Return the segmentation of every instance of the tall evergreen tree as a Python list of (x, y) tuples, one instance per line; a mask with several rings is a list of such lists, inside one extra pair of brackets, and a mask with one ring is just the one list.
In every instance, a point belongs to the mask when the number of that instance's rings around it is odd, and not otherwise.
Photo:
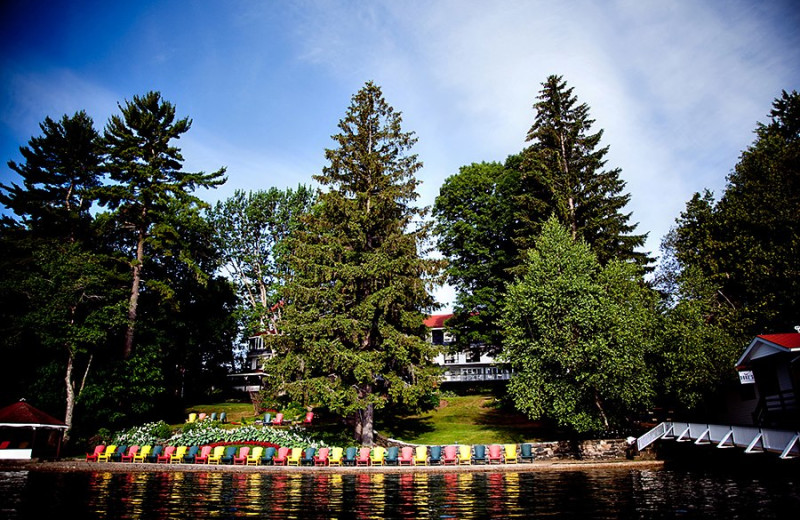
[[(30, 138), (27, 147), (20, 148), (24, 163), (9, 162), (9, 167), (22, 177), (22, 185), (1, 186), (0, 201), (18, 216), (19, 220), (4, 218), (0, 239), (4, 253), (0, 270), (0, 291), (3, 301), (13, 304), (3, 309), (4, 351), (15, 350), (15, 339), (23, 338), (24, 350), (33, 356), (17, 366), (35, 366), (37, 371), (47, 371), (51, 374), (63, 373), (64, 393), (46, 387), (40, 382), (49, 380), (19, 369), (22, 379), (10, 378), (20, 388), (36, 388), (36, 394), (46, 407), (59, 399), (66, 402), (64, 415), (70, 437), (75, 409), (90, 373), (94, 357), (119, 325), (115, 273), (108, 260), (96, 246), (91, 209), (102, 179), (99, 137), (91, 118), (82, 111), (55, 121), (48, 117), (40, 126), (43, 135)], [(46, 396), (54, 395), (51, 402)]]
[(181, 171), (183, 158), (179, 149), (171, 143), (190, 129), (191, 122), (188, 118), (176, 119), (174, 105), (162, 99), (160, 93), (151, 91), (142, 96), (135, 96), (120, 107), (121, 113), (110, 118), (104, 133), (106, 165), (113, 183), (105, 188), (102, 201), (115, 212), (116, 220), (126, 232), (132, 233), (131, 249), (129, 253), (132, 279), (128, 311), (128, 324), (122, 357), (126, 359), (132, 354), (139, 296), (148, 255), (156, 253), (176, 255), (189, 266), (195, 265), (190, 251), (175, 249), (179, 236), (170, 224), (169, 214), (174, 211), (173, 202), (194, 211), (207, 205), (192, 193), (198, 188), (213, 188), (225, 182), (224, 168), (209, 174), (203, 172), (193, 173)]
[(267, 371), (284, 379), (272, 383), (296, 396), (306, 396), (324, 403), (334, 411), (354, 418), (356, 438), (367, 446), (373, 443), (374, 411), (391, 402), (415, 409), (437, 384), (437, 372), (430, 362), (435, 352), (427, 340), (422, 314), (435, 304), (429, 292), (431, 277), (437, 273), (439, 262), (421, 257), (429, 231), (422, 219), (424, 210), (411, 206), (417, 197), (415, 173), (422, 166), (416, 155), (408, 153), (417, 138), (401, 129), (401, 115), (385, 102), (380, 88), (370, 81), (355, 94), (334, 138), (337, 146), (324, 152), (329, 163), (315, 179), (329, 190), (319, 194), (319, 201), (290, 242), (292, 277), (285, 290), (287, 304), (283, 319), (285, 336), (280, 336), (279, 355), (268, 364)]
[(584, 103), (578, 104), (578, 100), (561, 76), (551, 75), (546, 80), (535, 104), (536, 118), (525, 140), (531, 144), (524, 152), (522, 183), (523, 192), (518, 199), (523, 220), (528, 225), (522, 229), (518, 238), (524, 250), (541, 229), (543, 213), (552, 213), (568, 228), (573, 239), (584, 238), (603, 264), (613, 259), (634, 260), (642, 266), (649, 262), (647, 255), (635, 249), (643, 245), (646, 235), (631, 235), (637, 225), (629, 223), (631, 213), (622, 213), (631, 196), (622, 192), (626, 184), (620, 178), (621, 169), (605, 169), (608, 146), (598, 148), (604, 131), (591, 133), (594, 120), (589, 118), (589, 106)]

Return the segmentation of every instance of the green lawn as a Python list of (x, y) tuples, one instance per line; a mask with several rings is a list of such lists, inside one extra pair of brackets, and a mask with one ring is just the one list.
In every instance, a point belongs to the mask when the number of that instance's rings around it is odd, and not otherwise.
[(379, 432), (389, 437), (411, 443), (428, 445), (460, 443), (465, 444), (516, 443), (548, 440), (552, 439), (552, 433), (543, 428), (540, 424), (529, 420), (521, 414), (506, 411), (490, 406), (494, 398), (484, 395), (471, 395), (443, 399), (439, 407), (435, 410), (420, 415), (404, 417), (389, 421), (382, 421), (379, 425)]

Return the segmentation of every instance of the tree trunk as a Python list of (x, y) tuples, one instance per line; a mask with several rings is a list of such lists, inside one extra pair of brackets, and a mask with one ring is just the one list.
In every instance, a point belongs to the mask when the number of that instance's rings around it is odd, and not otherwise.
[(362, 445), (371, 447), (374, 443), (374, 425), (373, 421), (374, 419), (374, 404), (368, 404), (366, 409), (362, 413), (363, 420), (362, 424), (361, 441)]
[(65, 377), (66, 399), (65, 423), (67, 427), (64, 433), (63, 440), (65, 443), (69, 440), (73, 419), (75, 399), (75, 386), (72, 378), (72, 374), (74, 365), (74, 357), (70, 351), (68, 358)]
[(355, 412), (354, 417), (354, 438), (357, 443), (361, 444), (362, 440), (363, 422), (362, 415), (362, 411), (358, 410), (360, 411)]
[(129, 303), (128, 318), (128, 327), (126, 332), (123, 359), (129, 359), (133, 352), (134, 332), (137, 314), (138, 301), (144, 252), (145, 233), (140, 230), (137, 245), (137, 258), (132, 270), (133, 274), (133, 279)]
[(595, 393), (595, 404), (598, 409), (604, 424), (605, 429), (608, 430), (609, 428), (609, 422), (604, 410), (601, 399), (596, 390)]

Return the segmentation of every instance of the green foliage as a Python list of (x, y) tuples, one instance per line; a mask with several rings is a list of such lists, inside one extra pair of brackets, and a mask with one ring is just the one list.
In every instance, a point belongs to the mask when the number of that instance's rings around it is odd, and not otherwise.
[(274, 338), (278, 355), (269, 362), (266, 371), (277, 376), (270, 382), (274, 389), (288, 391), (296, 400), (321, 402), (336, 413), (356, 416), (367, 444), (372, 444), (372, 412), (389, 401), (414, 409), (437, 382), (436, 369), (429, 363), (435, 352), (427, 342), (422, 313), (435, 304), (429, 292), (440, 263), (422, 258), (430, 227), (422, 221), (425, 211), (410, 205), (417, 198), (415, 173), (421, 165), (415, 155), (408, 153), (417, 139), (401, 130), (401, 116), (384, 101), (380, 88), (369, 82), (354, 97), (334, 139), (338, 147), (325, 151), (329, 164), (315, 179), (330, 190), (319, 194), (317, 203), (289, 242), (292, 278), (286, 287), (285, 335)]
[(551, 217), (545, 226), (528, 258), (520, 278), (509, 287), (502, 325), (506, 338), (500, 358), (515, 370), (507, 390), (518, 408), (533, 419), (550, 418), (563, 427), (582, 433), (625, 425), (636, 412), (644, 410), (653, 399), (654, 374), (647, 361), (655, 348), (656, 294), (643, 283), (641, 270), (633, 264), (613, 261), (603, 266), (584, 241), (573, 242), (568, 230)]
[(271, 310), (272, 306), (282, 298), (281, 287), (289, 276), (288, 249), (285, 241), (299, 225), (301, 217), (307, 213), (314, 201), (314, 191), (303, 185), (299, 185), (296, 190), (291, 189), (281, 190), (274, 188), (246, 193), (238, 189), (228, 200), (218, 202), (208, 213), (208, 219), (215, 232), (216, 241), (221, 254), (221, 265), (236, 286), (239, 299), (237, 311), (245, 335), (277, 329), (277, 318)]

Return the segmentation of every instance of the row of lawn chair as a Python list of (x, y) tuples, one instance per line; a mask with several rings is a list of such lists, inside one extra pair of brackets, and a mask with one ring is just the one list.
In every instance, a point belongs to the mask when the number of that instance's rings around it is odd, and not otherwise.
[(210, 415), (204, 412), (196, 413), (195, 412), (189, 413), (188, 417), (187, 422), (190, 423), (207, 420), (214, 421), (227, 422), (226, 412), (222, 411), (218, 416), (217, 412), (212, 412)]
[(283, 412), (277, 412), (273, 418), (272, 413), (265, 413), (262, 420), (256, 422), (265, 425), (279, 426), (290, 425), (294, 425), (311, 426), (313, 422), (314, 414), (313, 412), (307, 412), (304, 418), (301, 419), (297, 418), (295, 420), (287, 419)]
[(345, 449), (341, 447), (303, 448), (247, 446), (141, 446), (98, 445), (93, 452), (87, 454), (87, 461), (205, 464), (262, 465), (297, 466), (303, 465), (322, 466), (438, 465), (483, 464), (508, 464), (520, 462), (532, 462), (534, 458), (531, 444), (423, 446), (391, 447), (349, 447)]

